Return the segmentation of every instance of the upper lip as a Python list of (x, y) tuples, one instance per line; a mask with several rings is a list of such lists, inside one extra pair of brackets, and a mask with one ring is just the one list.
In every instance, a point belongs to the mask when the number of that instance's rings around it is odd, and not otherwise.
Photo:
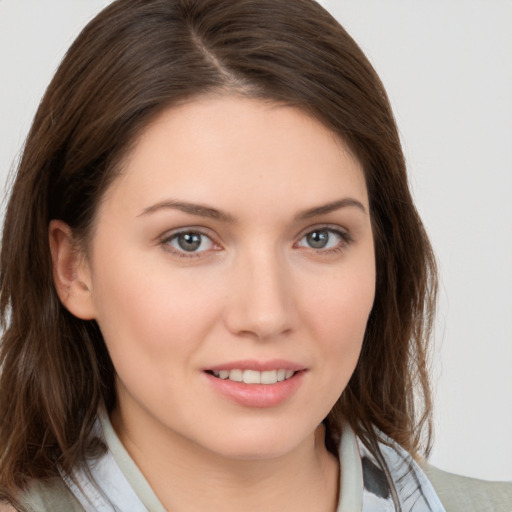
[(268, 371), (282, 369), (287, 370), (298, 371), (306, 369), (304, 365), (284, 359), (274, 359), (265, 361), (257, 360), (244, 360), (232, 361), (215, 365), (204, 369), (210, 371), (233, 370), (237, 369), (244, 370)]

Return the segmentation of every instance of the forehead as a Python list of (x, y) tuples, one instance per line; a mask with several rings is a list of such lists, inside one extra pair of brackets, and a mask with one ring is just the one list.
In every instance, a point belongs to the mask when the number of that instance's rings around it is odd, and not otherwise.
[(300, 109), (271, 102), (232, 96), (204, 96), (166, 110), (144, 130), (125, 162), (122, 177), (114, 182), (111, 192), (120, 200), (139, 203), (163, 200), (168, 196), (200, 203), (224, 203), (231, 208), (243, 208), (299, 204), (303, 208), (336, 199), (348, 194), (367, 204), (367, 192), (361, 165), (345, 143), (324, 125)]

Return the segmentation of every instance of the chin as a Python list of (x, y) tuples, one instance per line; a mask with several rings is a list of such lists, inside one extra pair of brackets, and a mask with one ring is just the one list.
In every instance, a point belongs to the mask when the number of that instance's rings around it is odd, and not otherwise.
[[(308, 442), (314, 443), (315, 428), (306, 430), (294, 430), (287, 426), (277, 425), (273, 428), (269, 426), (253, 429), (246, 429), (239, 427), (226, 433), (222, 438), (217, 437), (214, 442), (210, 444), (209, 449), (221, 457), (228, 459), (252, 461), (261, 460), (270, 460), (284, 457), (292, 453)], [(207, 446), (206, 442), (203, 446)]]
[(223, 447), (219, 447), (215, 451), (218, 455), (225, 459), (245, 461), (259, 461), (279, 459), (294, 451), (296, 446), (284, 444), (277, 441), (270, 443), (267, 441), (264, 443), (249, 442), (241, 443), (231, 443), (230, 446)]

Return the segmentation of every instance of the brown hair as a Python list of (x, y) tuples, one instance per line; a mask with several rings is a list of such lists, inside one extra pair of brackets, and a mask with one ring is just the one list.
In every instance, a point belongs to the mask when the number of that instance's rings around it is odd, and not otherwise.
[(358, 364), (349, 384), (326, 420), (333, 444), (339, 437), (342, 416), (348, 419), (355, 431), (370, 446), (375, 447), (380, 435), (376, 428), (416, 455), (426, 426), (427, 449), (430, 441), (430, 399), (426, 358), (436, 291), (436, 270), (432, 251), (409, 192), (403, 155), (391, 109), (383, 85), (360, 49), (339, 24), (314, 0), (117, 0), (90, 22), (72, 45), (47, 90), (36, 115), (24, 149), (6, 214), (1, 255), (1, 310), (4, 333), (0, 355), (0, 488), (13, 490), (33, 479), (58, 475), (57, 464), (67, 472), (97, 448), (91, 432), (98, 406), (102, 401), (110, 411), (115, 405), (114, 369), (96, 322), (76, 319), (60, 304), (53, 283), (47, 228), (51, 219), (65, 220), (79, 240), (86, 240), (93, 223), (98, 203), (137, 136), (155, 116), (176, 102), (215, 90), (283, 102), (308, 111), (349, 144), (364, 167), (375, 237), (377, 269), (376, 295)]

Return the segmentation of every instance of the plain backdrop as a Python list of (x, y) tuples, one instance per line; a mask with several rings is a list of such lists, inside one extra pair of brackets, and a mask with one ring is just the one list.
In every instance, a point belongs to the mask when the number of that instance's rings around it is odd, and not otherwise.
[[(411, 186), (439, 260), (441, 273), (441, 294), (433, 369), (436, 437), (431, 461), (443, 469), (481, 478), (512, 480), (512, 29), (512, 0), (325, 0), (320, 2), (334, 14), (368, 55), (387, 88), (396, 116), (409, 166)], [(0, 179), (3, 184), (16, 161), (40, 99), (63, 54), (85, 23), (110, 1), (106, 0), (0, 0)]]

